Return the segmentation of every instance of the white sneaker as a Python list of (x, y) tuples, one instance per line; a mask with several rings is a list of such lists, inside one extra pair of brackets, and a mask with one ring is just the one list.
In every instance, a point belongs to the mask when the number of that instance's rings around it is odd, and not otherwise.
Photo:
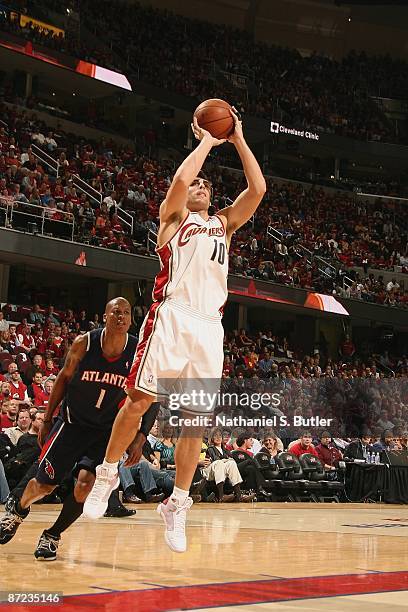
[(167, 544), (172, 551), (181, 553), (186, 551), (187, 545), (185, 530), (186, 514), (187, 510), (193, 505), (193, 501), (189, 496), (182, 505), (178, 505), (173, 501), (170, 498), (159, 504), (157, 508), (157, 512), (162, 518), (166, 527), (165, 534), (165, 540)]
[(114, 490), (119, 486), (120, 482), (117, 470), (114, 471), (101, 465), (96, 468), (96, 479), (90, 493), (85, 501), (83, 509), (83, 515), (89, 518), (96, 519), (101, 518), (107, 510), (109, 498), (113, 490)]

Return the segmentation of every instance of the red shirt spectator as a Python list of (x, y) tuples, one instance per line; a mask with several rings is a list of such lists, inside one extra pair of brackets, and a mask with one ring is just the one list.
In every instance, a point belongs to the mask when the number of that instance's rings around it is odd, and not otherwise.
[(342, 344), (341, 347), (341, 355), (345, 357), (351, 357), (354, 355), (355, 351), (355, 346), (348, 335), (346, 335), (345, 340)]
[(27, 400), (28, 398), (26, 385), (21, 381), (20, 373), (17, 371), (12, 374), (10, 382), (10, 386), (11, 394), (12, 398), (21, 401)]
[(45, 395), (44, 390), (42, 386), (42, 382), (43, 376), (41, 372), (37, 372), (34, 376), (33, 383), (28, 388), (28, 395), (32, 400), (35, 407), (44, 406), (44, 399)]
[(0, 431), (8, 427), (12, 427), (16, 425), (17, 416), (18, 410), (18, 405), (17, 401), (11, 400), (7, 400), (6, 406), (3, 402), (3, 408), (6, 408), (6, 413), (1, 415), (0, 416)]
[(27, 353), (36, 348), (35, 340), (33, 336), (32, 336), (30, 332), (26, 333), (22, 333), (18, 335), (18, 336), (20, 343), (20, 348), (26, 352), (28, 352)]
[(52, 359), (47, 359), (46, 361), (45, 376), (50, 377), (48, 376), (57, 375), (59, 370), (57, 366), (54, 363)]
[(11, 420), (8, 414), (2, 414), (0, 417), (0, 429), (1, 431), (9, 427), (13, 427), (16, 425), (16, 421)]
[(49, 396), (44, 391), (41, 385), (39, 385), (33, 384), (32, 386), (34, 395), (33, 400), (34, 406), (38, 407), (45, 406), (48, 404), (48, 400)]
[(342, 458), (342, 453), (336, 448), (331, 445), (331, 435), (327, 432), (323, 432), (321, 436), (321, 442), (316, 448), (317, 455), (320, 460), (326, 469), (333, 467), (335, 467)]
[(290, 453), (295, 455), (295, 456), (299, 457), (304, 454), (309, 453), (319, 458), (316, 450), (312, 442), (312, 437), (309, 432), (305, 432), (299, 441), (297, 441), (288, 449)]
[(30, 328), (28, 324), (27, 318), (23, 318), (20, 324), (17, 325), (16, 332), (19, 335), (23, 335), (29, 333), (30, 333)]

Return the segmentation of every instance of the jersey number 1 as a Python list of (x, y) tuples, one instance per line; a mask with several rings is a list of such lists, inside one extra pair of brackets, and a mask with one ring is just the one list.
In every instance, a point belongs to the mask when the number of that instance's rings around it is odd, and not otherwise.
[(101, 408), (101, 405), (103, 401), (104, 397), (106, 393), (106, 391), (105, 389), (101, 389), (100, 394), (98, 400), (96, 404), (96, 408), (99, 409)]
[(218, 242), (218, 241), (214, 239), (214, 249), (211, 258), (212, 261), (215, 261), (217, 257), (217, 251), (218, 253), (218, 263), (222, 265), (224, 264), (225, 258), (225, 246), (223, 242)]

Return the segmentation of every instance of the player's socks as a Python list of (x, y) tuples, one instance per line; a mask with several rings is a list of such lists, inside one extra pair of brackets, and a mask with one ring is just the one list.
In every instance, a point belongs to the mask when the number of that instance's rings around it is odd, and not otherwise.
[[(170, 549), (177, 553), (185, 552), (187, 548), (187, 544), (185, 530), (185, 526), (187, 510), (192, 506), (193, 501), (190, 497), (186, 496), (183, 503), (179, 503), (176, 490), (167, 501), (159, 504), (157, 508), (157, 512), (163, 519), (165, 526), (165, 540)], [(178, 489), (183, 494), (187, 492)]]
[(19, 526), (28, 515), (30, 511), (30, 508), (22, 509), (19, 500), (15, 498), (11, 498), (6, 505), (6, 513), (0, 522), (0, 544), (4, 544), (10, 541), (14, 536)]
[(118, 467), (118, 462), (114, 462), (112, 463), (108, 462), (105, 458), (102, 464), (102, 466), (105, 468), (113, 471), (117, 471)]
[(183, 505), (187, 498), (188, 498), (189, 492), (174, 486), (173, 492), (171, 496), (170, 497), (170, 501), (174, 503), (174, 504), (178, 506)]
[(83, 512), (83, 506), (84, 504), (77, 501), (74, 496), (74, 492), (71, 492), (65, 499), (60, 513), (53, 526), (46, 530), (46, 532), (55, 538), (59, 538), (62, 532), (63, 532), (80, 517)]
[(84, 504), (83, 512), (84, 516), (94, 519), (101, 518), (107, 510), (109, 498), (113, 490), (119, 486), (120, 482), (117, 470), (117, 464), (107, 464), (111, 467), (107, 467), (103, 464), (96, 467), (96, 478), (93, 487)]

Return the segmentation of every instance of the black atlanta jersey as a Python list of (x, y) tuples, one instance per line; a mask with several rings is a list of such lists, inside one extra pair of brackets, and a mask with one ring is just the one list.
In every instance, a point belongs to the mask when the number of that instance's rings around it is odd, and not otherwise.
[(114, 359), (109, 359), (104, 356), (102, 348), (104, 329), (98, 329), (87, 333), (87, 350), (75, 373), (73, 378), (68, 385), (67, 390), (62, 406), (63, 419), (68, 423), (73, 423), (99, 429), (111, 429), (119, 407), (126, 397), (125, 389), (127, 378), (133, 361), (137, 343), (137, 338), (129, 334), (122, 355)]

